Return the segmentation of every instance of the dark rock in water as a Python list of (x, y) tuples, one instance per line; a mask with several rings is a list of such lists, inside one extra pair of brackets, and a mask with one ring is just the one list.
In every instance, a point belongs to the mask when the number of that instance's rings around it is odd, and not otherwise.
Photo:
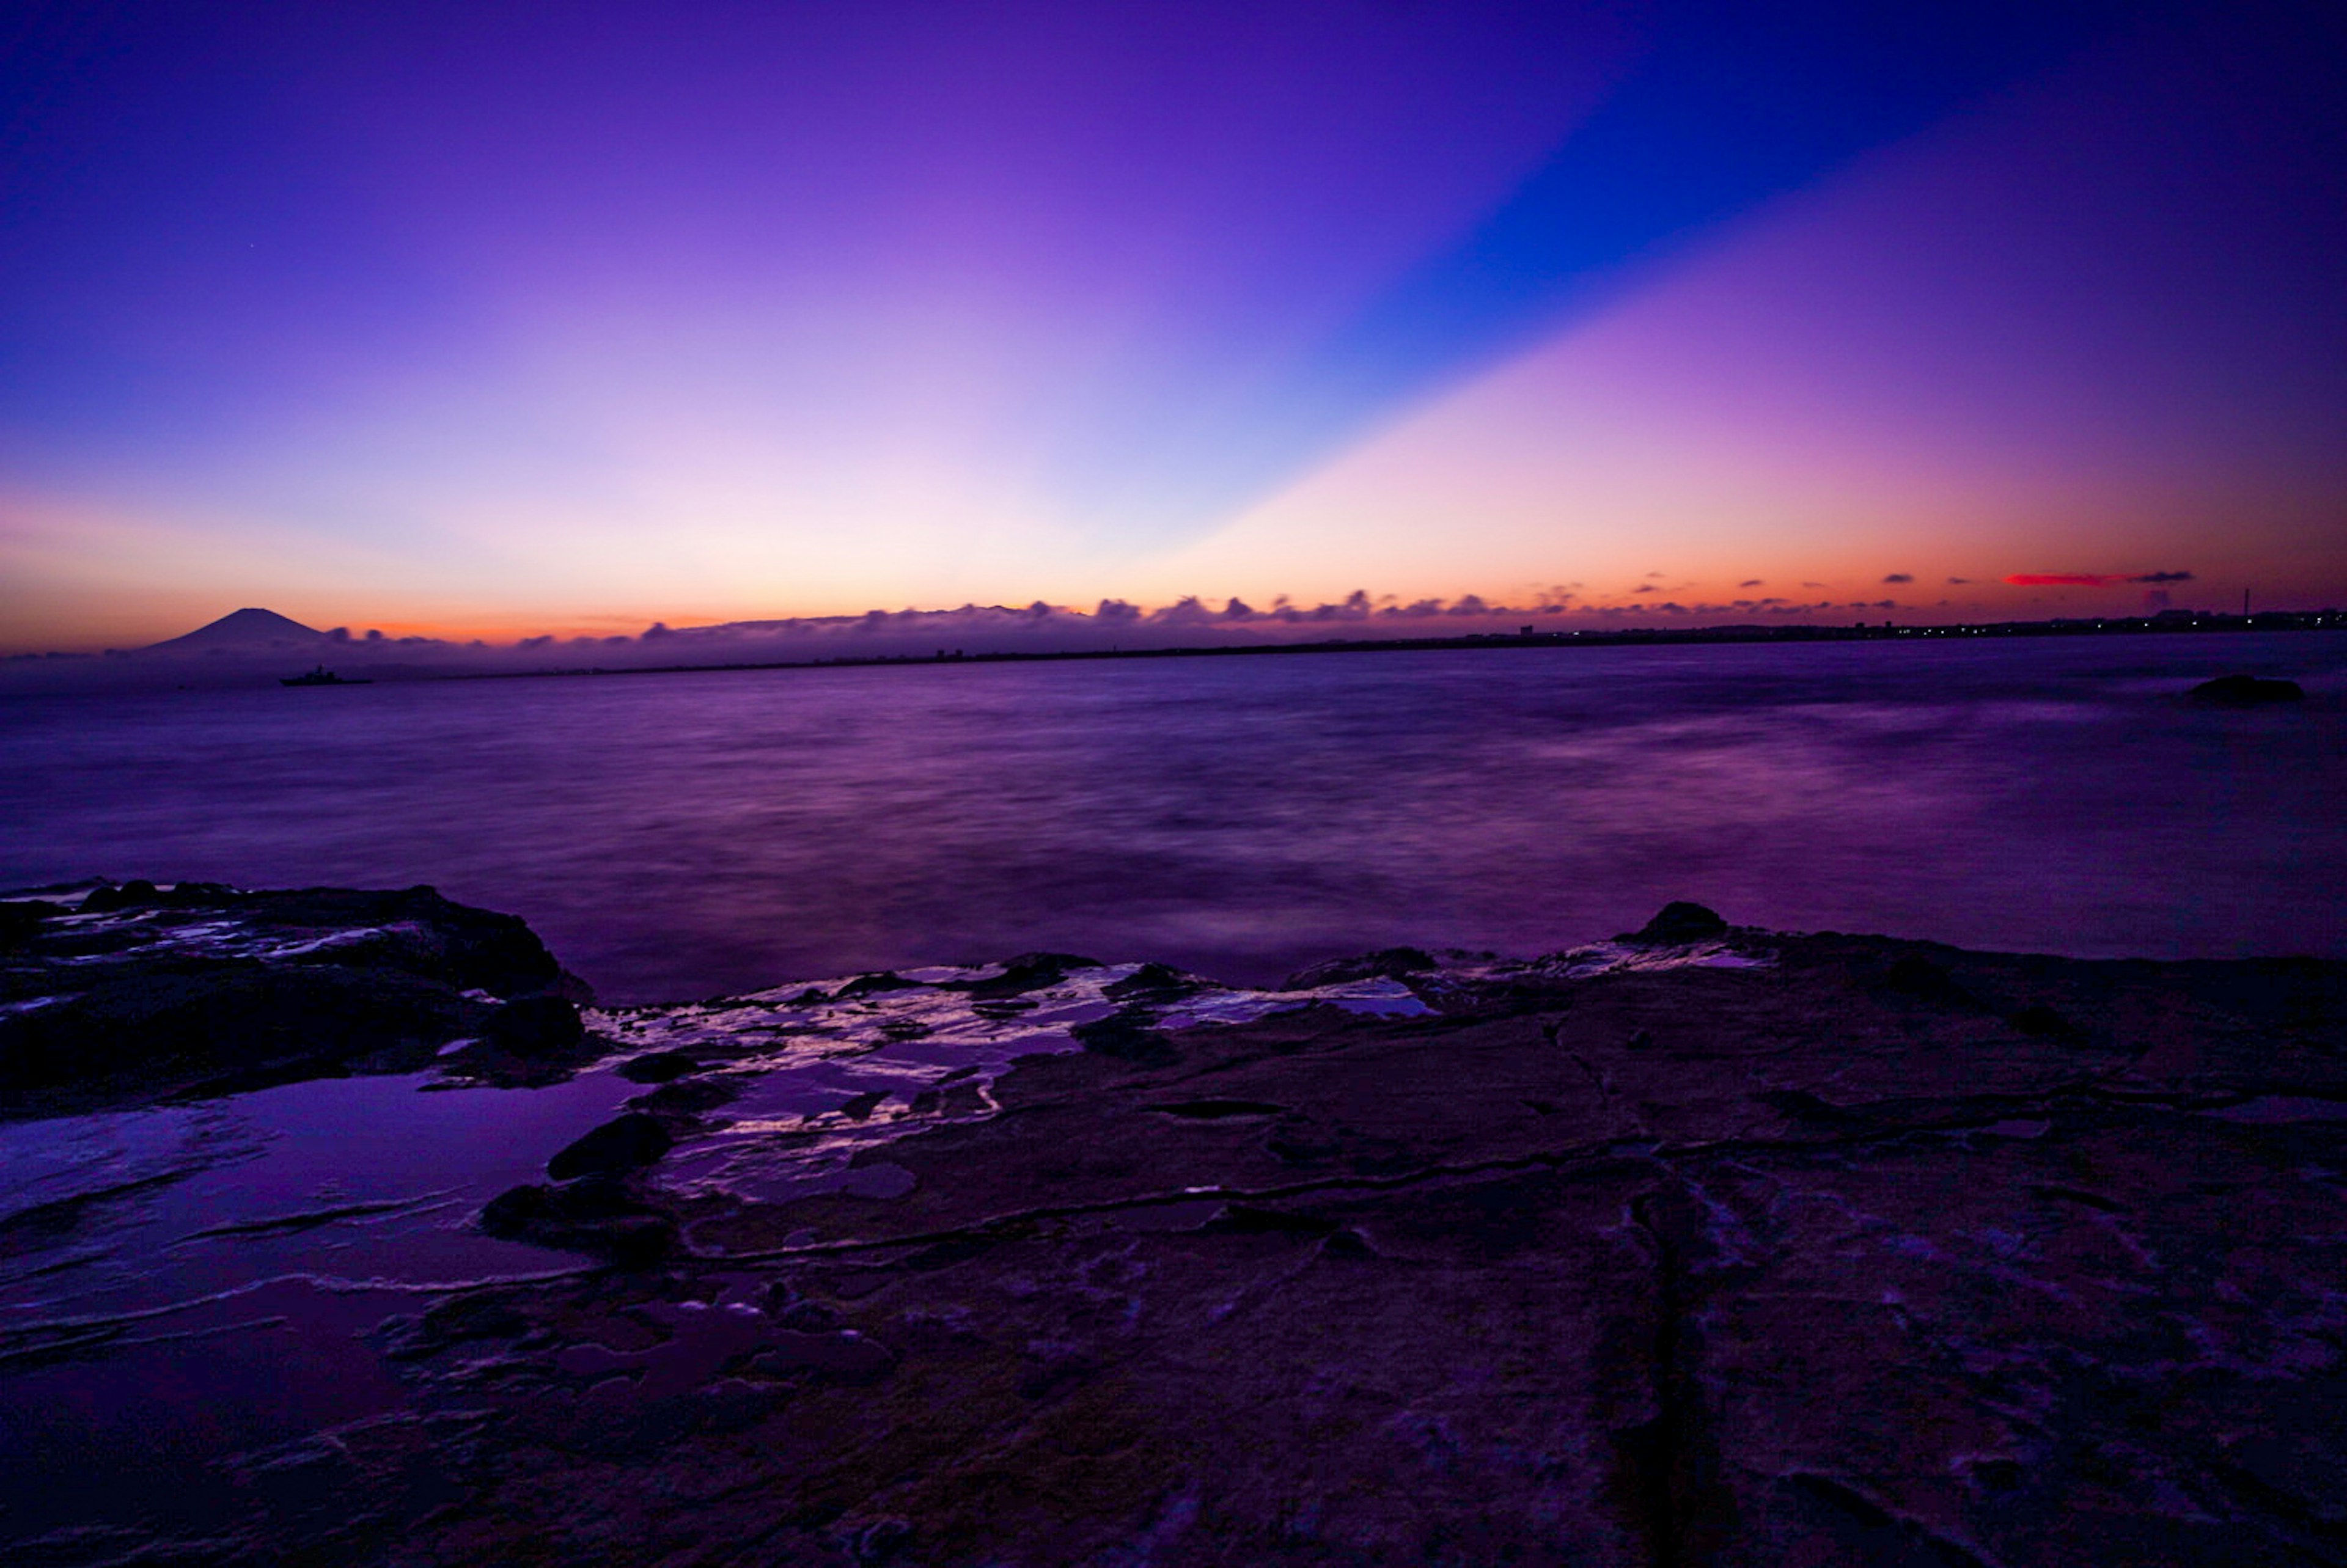
[(1059, 984), (1070, 970), (1098, 967), (1094, 960), (1073, 955), (1051, 952), (1034, 952), (1018, 956), (1005, 962), (1001, 974), (976, 981), (953, 982), (948, 989), (965, 989), (977, 1000), (1000, 1000)]
[(2247, 674), (2233, 674), (2213, 679), (2192, 688), (2187, 694), (2188, 701), (2203, 705), (2227, 707), (2251, 707), (2302, 701), (2305, 694), (2299, 683), (2284, 679), (2254, 677)]
[(1396, 947), (1365, 954), (1324, 961), (1296, 971), (1281, 983), (1284, 989), (1297, 990), (1373, 979), (1400, 979), (1438, 969), (1438, 960), (1422, 949), (1409, 947)]
[(231, 907), (252, 919), (277, 926), (298, 925), (329, 927), (376, 927), (394, 939), (366, 957), (369, 961), (510, 998), (553, 990), (576, 994), (579, 989), (519, 917), (455, 904), (426, 886), (393, 892), (358, 892), (327, 889), (245, 894)]
[(482, 1026), (480, 1039), (495, 1048), (522, 1057), (542, 1056), (577, 1047), (586, 1036), (577, 1006), (559, 996), (543, 995), (518, 999), (497, 1009)]
[(1102, 995), (1113, 1001), (1138, 1000), (1163, 1001), (1174, 999), (1195, 990), (1199, 984), (1197, 979), (1168, 965), (1153, 961), (1141, 965), (1133, 973), (1102, 988)]
[(702, 1064), (697, 1058), (684, 1051), (671, 1050), (645, 1053), (629, 1060), (617, 1069), (618, 1074), (630, 1081), (645, 1084), (664, 1084), (698, 1071)]
[(1721, 916), (1706, 907), (1688, 901), (1672, 901), (1628, 939), (1653, 945), (1674, 945), (1711, 939), (1725, 936), (1729, 927)]
[[(120, 918), (64, 920), (13, 915), (5, 923), (11, 964), (0, 982), (0, 1085), (20, 1091), (0, 1114), (34, 1114), (198, 1091), (215, 1092), (336, 1072), (409, 1071), (429, 1064), (441, 1044), (486, 1029), (507, 1034), (507, 1045), (544, 1054), (551, 1040), (579, 1040), (577, 1013), (568, 1001), (532, 994), (576, 986), (518, 918), (452, 904), (426, 886), (387, 893), (333, 889), (245, 893), (214, 884), (187, 883), (159, 895), (152, 883), (135, 881), (95, 889), (89, 913)], [(479, 995), (530, 998), (505, 1010)]]
[(528, 1226), (555, 1215), (558, 1212), (552, 1188), (535, 1184), (513, 1187), (497, 1195), (485, 1205), (479, 1217), (483, 1228), (494, 1235), (513, 1236), (523, 1235)]
[(548, 1163), (548, 1173), (559, 1181), (597, 1173), (622, 1173), (651, 1165), (665, 1155), (674, 1143), (671, 1133), (657, 1116), (640, 1111), (624, 1114), (590, 1131), (555, 1154)]
[(151, 881), (134, 879), (124, 884), (102, 886), (93, 889), (84, 897), (77, 909), (82, 913), (108, 913), (154, 904), (159, 897), (157, 887)]
[(590, 1175), (558, 1187), (531, 1184), (507, 1190), (485, 1205), (478, 1218), (482, 1230), (490, 1235), (608, 1257), (623, 1267), (646, 1267), (667, 1258), (676, 1248), (680, 1235), (673, 1217), (639, 1197), (623, 1181), (606, 1175)]
[(738, 1098), (738, 1091), (723, 1081), (711, 1078), (694, 1077), (672, 1080), (630, 1102), (645, 1111), (690, 1117), (723, 1106)]
[(917, 988), (918, 982), (907, 979), (890, 971), (878, 971), (859, 976), (846, 982), (829, 997), (830, 1000), (850, 1000), (871, 995)]

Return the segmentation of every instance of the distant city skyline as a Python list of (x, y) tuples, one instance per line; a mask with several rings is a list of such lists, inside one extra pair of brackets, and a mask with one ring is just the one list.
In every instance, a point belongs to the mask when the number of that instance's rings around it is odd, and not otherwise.
[(1894, 617), (1931, 622), (2206, 607), (2347, 604), (2346, 21), (2288, 4), (1803, 5), (1244, 5), (661, 9), (614, 0), (554, 13), (157, 6), (46, 12), (0, 71), (0, 653), (142, 646), (250, 604), (355, 632), (492, 641), (988, 605), (1200, 616), (1530, 614), (1567, 624)]

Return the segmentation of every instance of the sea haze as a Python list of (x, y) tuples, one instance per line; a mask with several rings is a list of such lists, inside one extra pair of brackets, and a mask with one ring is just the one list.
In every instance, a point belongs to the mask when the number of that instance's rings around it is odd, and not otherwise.
[[(1543, 952), (1635, 926), (1667, 898), (1697, 898), (1745, 925), (1876, 932), (2078, 956), (2347, 955), (2347, 636), (2314, 633), (1948, 643), (1564, 649), (894, 667), (181, 692), (0, 702), (7, 756), (0, 885), (23, 887), (99, 875), (271, 886), (432, 884), (455, 899), (521, 914), (610, 1002), (674, 1000), (872, 968), (981, 960), (1036, 948), (1173, 962), (1235, 983), (1263, 984), (1310, 959), (1394, 944)], [(2181, 695), (2198, 679), (2239, 668), (2300, 679), (2307, 702), (2249, 712), (2194, 708)]]

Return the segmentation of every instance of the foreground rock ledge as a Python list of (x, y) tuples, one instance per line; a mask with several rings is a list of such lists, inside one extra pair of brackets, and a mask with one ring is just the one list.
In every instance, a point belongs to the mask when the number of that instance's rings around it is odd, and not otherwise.
[(450, 902), (432, 888), (245, 891), (210, 883), (97, 885), (63, 903), (56, 899), (0, 900), (0, 1119), (11, 1120), (228, 1093), (323, 1076), (415, 1071), (436, 1063), (452, 1040), (472, 1044), (459, 1066), (481, 1081), (548, 1081), (589, 1054), (574, 1004), (590, 993), (562, 969), (521, 918)]
[(224, 1467), (251, 1504), (241, 1529), (203, 1542), (51, 1540), (21, 1559), (436, 1563), (1971, 1564), (2289, 1563), (2347, 1562), (2347, 966), (2310, 960), (2159, 964), (1978, 954), (1885, 938), (1727, 931), (1759, 967), (1462, 973), (1378, 957), (1441, 1010), (1427, 1019), (1368, 1019), (1323, 1007), (1027, 1062), (995, 1085), (1000, 1115), (908, 1136), (886, 1153), (915, 1178), (905, 1195), (762, 1205), (665, 1191), (656, 1161), (629, 1192), (675, 1224), (681, 1247), (651, 1265), (450, 1297), (377, 1332), (377, 1349), (410, 1389), (410, 1411)]

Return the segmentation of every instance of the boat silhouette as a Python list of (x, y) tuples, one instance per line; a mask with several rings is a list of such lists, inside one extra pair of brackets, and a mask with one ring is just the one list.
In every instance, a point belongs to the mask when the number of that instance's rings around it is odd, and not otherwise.
[(340, 686), (370, 684), (372, 681), (364, 679), (346, 679), (328, 671), (321, 663), (310, 671), (296, 676), (281, 678), (281, 684), (288, 687), (335, 685)]

